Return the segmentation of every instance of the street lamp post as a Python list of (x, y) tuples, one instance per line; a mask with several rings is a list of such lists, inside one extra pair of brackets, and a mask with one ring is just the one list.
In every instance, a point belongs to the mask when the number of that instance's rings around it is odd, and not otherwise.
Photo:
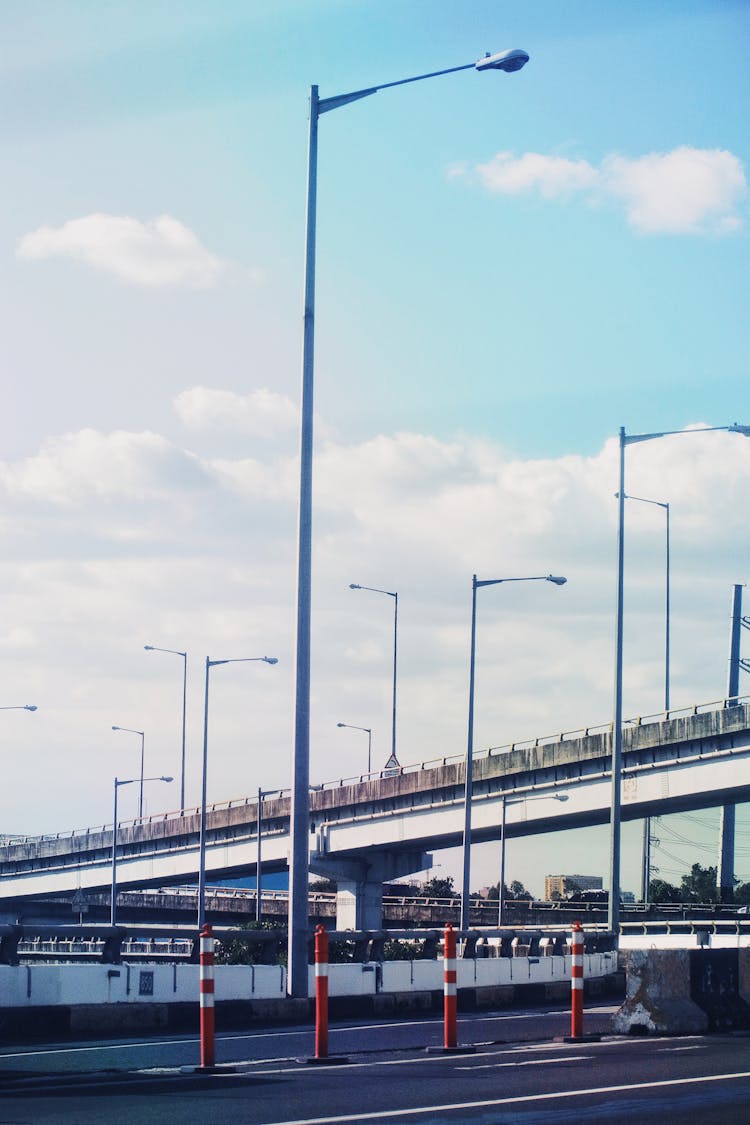
[[(116, 923), (117, 872), (117, 837), (118, 793), (119, 787), (135, 783), (138, 779), (120, 779), (114, 777), (114, 796), (112, 842), (111, 867), (110, 923), (113, 927)], [(170, 775), (150, 778), (140, 778), (140, 782), (160, 781), (170, 783), (174, 780)]]
[(469, 928), (470, 901), (471, 822), (473, 767), (474, 717), (476, 633), (476, 593), (478, 588), (512, 582), (521, 582), (542, 580), (560, 586), (566, 583), (566, 577), (549, 575), (488, 580), (478, 580), (476, 574), (472, 577), (472, 596), (468, 728), (468, 734), (465, 773), (463, 850), (461, 913), (460, 927), (463, 931)]
[(719, 431), (737, 433), (750, 438), (750, 427), (735, 423), (730, 425), (630, 435), (621, 427), (619, 434), (619, 485), (617, 493), (618, 504), (617, 588), (614, 695), (612, 734), (610, 834), (610, 877), (608, 915), (608, 928), (616, 935), (619, 931), (620, 905), (621, 822), (622, 728), (623, 643), (624, 605), (624, 505), (626, 496), (625, 485), (625, 451), (628, 445), (680, 434), (693, 434)]
[(144, 775), (145, 745), (145, 732), (113, 725), (111, 729), (114, 731), (119, 731), (137, 734), (141, 739), (140, 785), (139, 788), (139, 800), (138, 813), (139, 819), (142, 819), (143, 813), (143, 797)]
[(181, 738), (180, 811), (184, 816), (185, 806), (185, 780), (186, 758), (186, 694), (188, 653), (186, 652), (148, 645), (144, 645), (144, 650), (179, 655), (183, 661), (183, 681)]
[(565, 802), (569, 799), (567, 794), (551, 794), (524, 796), (509, 800), (503, 792), (501, 810), (501, 850), (499, 896), (498, 917), (498, 927), (502, 927), (504, 923), (503, 896), (503, 890), (505, 883), (506, 831), (506, 805), (523, 804), (531, 800), (555, 800), (559, 802)]
[(27, 705), (22, 705), (0, 706), (0, 710), (12, 710), (20, 709), (25, 710), (30, 712), (34, 712), (38, 710), (38, 708), (36, 705), (32, 705), (26, 704)]
[(392, 701), (392, 736), (391, 757), (388, 766), (399, 766), (396, 751), (396, 713), (397, 691), (397, 660), (398, 638), (398, 593), (390, 591), (350, 583), (350, 589), (381, 593), (394, 599), (394, 631), (393, 654), (393, 678)]
[[(666, 586), (665, 609), (665, 668), (664, 707), (667, 718), (670, 708), (670, 503), (625, 494), (625, 499), (656, 506), (664, 510), (666, 518)], [(643, 843), (641, 897), (644, 902), (648, 901), (651, 869), (651, 817), (645, 817), (643, 824)]]
[(337, 728), (344, 728), (357, 730), (368, 734), (368, 746), (367, 769), (368, 776), (371, 772), (371, 754), (372, 732), (372, 728), (366, 728), (345, 723), (341, 722), (337, 723)]
[[(211, 660), (207, 656), (205, 663), (204, 729), (203, 735), (202, 790), (200, 817), (198, 902), (198, 929), (202, 930), (205, 920), (206, 838), (207, 763), (208, 737), (209, 695), (209, 674), (211, 668), (220, 665), (243, 662), (263, 662), (273, 665), (278, 663), (278, 658), (264, 656), (253, 658), (239, 658), (219, 660)], [(260, 833), (260, 819), (257, 829)]]
[(319, 98), (317, 85), (311, 86), (310, 93), (304, 291), (304, 314), (300, 422), (300, 470), (297, 569), (295, 716), (290, 835), (291, 839), (288, 961), (290, 994), (298, 998), (307, 996), (307, 978), (309, 787), (310, 652), (312, 516), (312, 472), (314, 393), (314, 330), (318, 123), (321, 114), (374, 94), (381, 90), (468, 69), (514, 71), (523, 67), (530, 57), (524, 50), (508, 50), (479, 60), (475, 63), (417, 76), (323, 99)]

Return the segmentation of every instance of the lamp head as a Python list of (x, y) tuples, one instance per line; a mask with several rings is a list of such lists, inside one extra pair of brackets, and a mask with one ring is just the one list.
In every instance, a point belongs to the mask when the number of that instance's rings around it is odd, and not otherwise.
[(349, 588), (353, 590), (357, 590), (362, 588), (361, 585), (353, 583), (349, 585)]
[(569, 800), (569, 796), (566, 794), (558, 794), (554, 795), (554, 799), (561, 802), (565, 802)]
[(559, 586), (566, 584), (568, 578), (561, 576), (548, 575), (547, 580)]
[(750, 437), (750, 426), (743, 425), (735, 423), (728, 427), (728, 432), (738, 433), (746, 437)]
[(154, 650), (154, 646), (148, 645), (144, 645), (144, 650), (148, 651), (152, 651)]
[(271, 665), (274, 665), (278, 663), (278, 658), (272, 657), (262, 657), (263, 661)]
[(112, 726), (111, 730), (112, 729), (114, 731), (118, 731), (122, 728), (119, 728), (119, 726)]
[(24, 709), (28, 711), (34, 712), (38, 709), (36, 705), (24, 705)]
[(158, 779), (164, 782), (171, 783), (174, 779), (174, 778), (170, 776), (162, 776)]
[(348, 725), (342, 722), (338, 722), (337, 725), (338, 728), (342, 728)]
[(487, 54), (475, 63), (476, 71), (493, 70), (501, 70), (507, 72), (514, 72), (520, 70), (529, 60), (529, 55), (523, 49), (512, 49), (494, 54)]

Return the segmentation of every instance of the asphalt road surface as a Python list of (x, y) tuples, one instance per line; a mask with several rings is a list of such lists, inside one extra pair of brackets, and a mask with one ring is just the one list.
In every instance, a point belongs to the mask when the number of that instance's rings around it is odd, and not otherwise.
[(442, 1021), (436, 1016), (396, 1022), (348, 1023), (331, 1029), (330, 1053), (345, 1055), (349, 1062), (327, 1067), (304, 1062), (314, 1049), (310, 1027), (250, 1031), (217, 1037), (218, 1074), (205, 1075), (188, 1072), (199, 1061), (195, 1037), (5, 1046), (0, 1050), (0, 1122), (135, 1125), (245, 1122), (249, 1125), (343, 1125), (349, 1122), (388, 1122), (394, 1125), (473, 1122), (496, 1125), (637, 1124), (654, 1121), (695, 1125), (746, 1125), (750, 1120), (750, 1037), (735, 1035), (657, 1038), (625, 1038), (606, 1035), (611, 1008), (587, 1009), (585, 1032), (605, 1031), (601, 1040), (565, 1044), (553, 1038), (567, 1032), (568, 1014), (549, 1009), (462, 1016), (459, 1021), (459, 1044), (476, 1047), (474, 1053), (445, 1055), (424, 1050), (442, 1042)]

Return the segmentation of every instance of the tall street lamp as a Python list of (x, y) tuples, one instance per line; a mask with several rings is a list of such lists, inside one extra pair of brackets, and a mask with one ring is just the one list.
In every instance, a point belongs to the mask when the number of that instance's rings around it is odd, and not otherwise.
[[(205, 685), (204, 718), (202, 774), (202, 791), (200, 819), (198, 904), (198, 929), (202, 930), (205, 920), (205, 878), (206, 856), (206, 815), (207, 781), (208, 720), (209, 712), (209, 674), (211, 668), (220, 665), (243, 662), (264, 662), (271, 665), (278, 664), (278, 658), (264, 656), (253, 658), (239, 658), (220, 660), (211, 660), (207, 656), (205, 663)], [(258, 830), (260, 834), (260, 812), (259, 810)]]
[(31, 712), (35, 712), (39, 708), (35, 705), (30, 705), (22, 705), (0, 706), (0, 710), (11, 710), (22, 709)]
[(392, 701), (392, 740), (391, 757), (386, 766), (396, 767), (399, 765), (396, 752), (396, 713), (397, 691), (397, 665), (398, 633), (398, 593), (390, 591), (350, 583), (350, 589), (381, 593), (394, 599), (394, 631), (393, 654), (393, 678)]
[(680, 434), (694, 434), (719, 431), (737, 433), (750, 438), (750, 427), (735, 423), (730, 425), (630, 435), (626, 434), (624, 427), (620, 428), (619, 441), (618, 534), (617, 593), (615, 651), (614, 705), (612, 736), (610, 835), (610, 875), (608, 917), (608, 928), (615, 934), (619, 933), (620, 905), (621, 823), (622, 727), (623, 635), (624, 591), (624, 507), (626, 495), (625, 484), (625, 451), (628, 445)]
[(469, 694), (468, 735), (465, 771), (463, 852), (463, 867), (460, 926), (462, 930), (469, 929), (470, 896), (471, 826), (473, 770), (474, 714), (476, 637), (476, 594), (478, 588), (511, 582), (521, 582), (542, 580), (560, 586), (566, 583), (566, 577), (552, 575), (486, 580), (478, 580), (476, 574), (472, 577), (472, 597)]
[(524, 796), (509, 799), (503, 792), (501, 811), (501, 851), (498, 920), (498, 928), (504, 924), (503, 891), (505, 883), (506, 830), (506, 805), (523, 804), (532, 800), (555, 800), (559, 802), (566, 802), (569, 798), (567, 794), (551, 794)]
[[(666, 518), (666, 585), (665, 608), (665, 670), (664, 707), (667, 718), (670, 710), (670, 503), (625, 494), (625, 499), (656, 506), (664, 510)], [(641, 897), (644, 902), (648, 901), (651, 869), (651, 817), (645, 817), (643, 824), (643, 847)]]
[(344, 728), (357, 730), (368, 734), (368, 746), (367, 769), (368, 776), (371, 772), (371, 754), (372, 732), (372, 728), (366, 728), (345, 723), (341, 722), (337, 723), (337, 728)]
[(295, 727), (292, 769), (290, 886), (288, 964), (290, 994), (296, 997), (306, 997), (308, 988), (307, 941), (308, 917), (310, 658), (312, 511), (312, 470), (314, 395), (314, 329), (318, 125), (321, 114), (371, 95), (381, 90), (468, 69), (514, 71), (521, 69), (530, 58), (524, 50), (510, 50), (487, 56), (475, 63), (420, 75), (323, 99), (319, 98), (317, 85), (311, 86), (309, 126), (302, 365), (300, 422), (300, 476), (298, 530), (295, 699)]
[(112, 726), (112, 731), (120, 731), (137, 734), (141, 740), (140, 786), (139, 789), (139, 796), (138, 817), (142, 820), (143, 812), (143, 796), (144, 774), (145, 744), (145, 732), (128, 728), (123, 728), (119, 726)]
[(116, 869), (117, 857), (118, 789), (122, 786), (132, 784), (139, 780), (142, 786), (144, 782), (158, 781), (170, 783), (174, 780), (168, 775), (159, 777), (132, 779), (122, 779), (114, 778), (114, 798), (111, 864), (110, 924), (114, 926), (116, 921), (117, 873)]
[(186, 756), (186, 693), (188, 653), (182, 651), (163, 648), (150, 645), (144, 645), (144, 650), (178, 655), (183, 661), (183, 682), (182, 705), (181, 748), (181, 764), (180, 811), (184, 816), (185, 806), (185, 778)]

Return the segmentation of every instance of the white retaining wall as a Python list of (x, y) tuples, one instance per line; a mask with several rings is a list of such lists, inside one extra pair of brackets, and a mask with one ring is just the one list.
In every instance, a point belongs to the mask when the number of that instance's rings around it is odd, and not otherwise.
[[(114, 966), (103, 964), (26, 964), (15, 966), (0, 965), (0, 1008), (20, 1008), (34, 1006), (198, 1002), (198, 965), (141, 963)], [(329, 996), (366, 996), (378, 992), (443, 991), (443, 962), (431, 961), (338, 964), (329, 966)], [(458, 988), (539, 983), (570, 980), (570, 957), (554, 956), (539, 958), (495, 958), (458, 960)], [(217, 966), (215, 970), (215, 1000), (279, 999), (286, 995), (286, 969), (280, 966), (236, 966)], [(584, 976), (601, 977), (617, 970), (616, 953), (586, 954)], [(308, 991), (311, 997), (315, 996), (314, 967), (310, 967)]]

